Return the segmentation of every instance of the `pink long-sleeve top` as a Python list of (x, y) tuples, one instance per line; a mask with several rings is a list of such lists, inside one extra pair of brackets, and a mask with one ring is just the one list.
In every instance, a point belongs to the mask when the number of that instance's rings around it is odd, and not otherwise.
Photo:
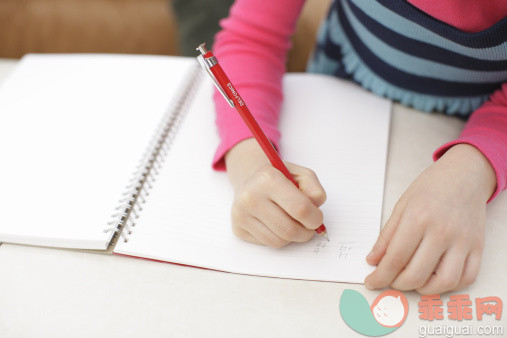
[[(221, 21), (222, 31), (217, 34), (214, 50), (223, 68), (242, 96), (267, 136), (278, 148), (280, 133), (277, 127), (282, 99), (282, 78), (285, 71), (287, 52), (291, 45), (290, 40), (305, 0), (236, 0), (229, 17)], [(473, 112), (459, 138), (442, 146), (433, 155), (435, 161), (456, 143), (467, 143), (476, 147), (487, 157), (496, 173), (497, 187), (490, 200), (507, 187), (507, 83), (503, 83), (499, 89), (492, 93), (489, 99)], [(492, 26), (507, 15), (507, 0), (478, 1), (474, 0), (452, 0), (438, 1), (408, 0), (412, 5), (434, 18), (465, 32), (479, 32)], [(221, 140), (213, 160), (213, 167), (218, 170), (224, 170), (225, 166), (223, 158), (226, 152), (239, 142), (252, 135), (239, 116), (225, 101), (219, 94), (215, 93), (214, 97), (217, 115), (216, 122)]]

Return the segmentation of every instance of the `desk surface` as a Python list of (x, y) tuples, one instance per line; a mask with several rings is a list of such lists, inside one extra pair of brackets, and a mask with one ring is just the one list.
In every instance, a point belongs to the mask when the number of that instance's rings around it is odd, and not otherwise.
[[(4, 244), (0, 248), (0, 336), (6, 337), (268, 337), (363, 337), (350, 329), (340, 317), (339, 300), (344, 289), (354, 289), (363, 294), (370, 304), (380, 292), (367, 290), (363, 285), (288, 280), (230, 274), (138, 259), (60, 250)], [(459, 135), (464, 122), (446, 116), (423, 113), (395, 104), (392, 118), (383, 211), (383, 224), (388, 217), (395, 203), (414, 178), (432, 162), (431, 155), (435, 148)], [(488, 205), (486, 245), (479, 277), (473, 285), (460, 292), (442, 295), (445, 304), (453, 294), (469, 294), (471, 299), (495, 295), (507, 301), (507, 192)], [(466, 323), (447, 320), (429, 322), (418, 319), (418, 293), (406, 293), (409, 303), (409, 313), (402, 327), (388, 336), (393, 337), (417, 337), (421, 326), (503, 325), (504, 334), (507, 335), (506, 308), (500, 321), (485, 319), (480, 323), (475, 319)], [(12, 71), (17, 61), (0, 59), (0, 83)]]

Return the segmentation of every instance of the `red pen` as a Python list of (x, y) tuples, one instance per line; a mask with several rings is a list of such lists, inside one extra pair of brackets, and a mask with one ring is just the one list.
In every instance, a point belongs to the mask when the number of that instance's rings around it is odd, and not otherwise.
[[(218, 90), (233, 109), (235, 108), (267, 156), (273, 166), (279, 170), (295, 185), (299, 188), (299, 186), (290, 173), (284, 164), (276, 150), (272, 144), (268, 139), (236, 90), (219, 64), (217, 59), (212, 52), (207, 50), (204, 43), (195, 48), (202, 54), (197, 57), (200, 64), (210, 76)], [(314, 231), (329, 240), (325, 226), (323, 224)]]

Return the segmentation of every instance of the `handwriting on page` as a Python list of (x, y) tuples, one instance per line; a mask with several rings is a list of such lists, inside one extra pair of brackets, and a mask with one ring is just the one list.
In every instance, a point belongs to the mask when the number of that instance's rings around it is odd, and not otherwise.
[(353, 241), (340, 241), (335, 243), (331, 243), (327, 241), (320, 241), (315, 243), (314, 247), (313, 252), (316, 255), (323, 252), (328, 253), (332, 253), (336, 254), (339, 259), (347, 259), (351, 253), (354, 243)]
[(352, 242), (339, 242), (339, 249), (338, 258), (342, 258), (346, 259), (350, 253), (352, 249), (352, 247), (354, 243)]

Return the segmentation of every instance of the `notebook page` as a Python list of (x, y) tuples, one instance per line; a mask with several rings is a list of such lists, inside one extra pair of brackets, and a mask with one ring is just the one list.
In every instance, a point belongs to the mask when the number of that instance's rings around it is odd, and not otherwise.
[(0, 176), (2, 217), (0, 221), (0, 241), (36, 245), (105, 250), (113, 234), (104, 232), (125, 187), (134, 171), (187, 71), (196, 64), (192, 58), (148, 56), (60, 54), (52, 55), (27, 55), (0, 89)]
[(317, 235), (307, 243), (293, 243), (281, 249), (273, 249), (244, 242), (231, 234), (230, 211), (233, 193), (225, 173), (212, 171), (210, 163), (219, 141), (214, 123), (211, 85), (207, 80), (201, 87), (179, 131), (150, 196), (128, 242), (118, 243), (114, 252), (124, 254), (237, 273), (288, 278), (332, 281), (361, 282), (372, 269), (364, 260), (379, 234), (391, 103), (365, 91), (354, 84), (326, 76), (306, 74), (288, 74), (284, 81), (285, 100), (280, 127), (282, 134), (282, 158), (315, 170), (329, 197), (322, 208), (330, 241), (325, 241)]

